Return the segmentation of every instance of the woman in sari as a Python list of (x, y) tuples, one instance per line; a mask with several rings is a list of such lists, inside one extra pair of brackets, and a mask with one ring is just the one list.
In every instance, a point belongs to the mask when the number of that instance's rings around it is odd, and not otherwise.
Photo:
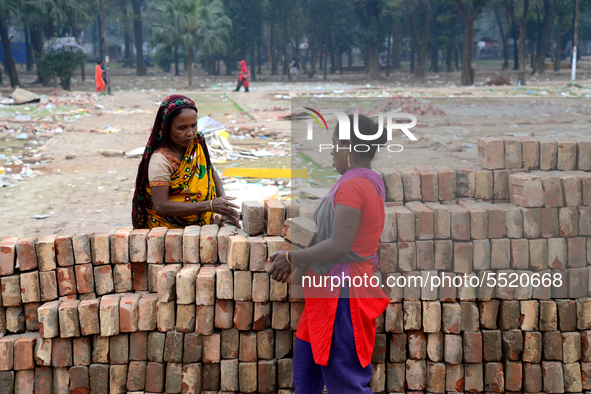
[(238, 83), (236, 88), (234, 91), (238, 92), (240, 90), (241, 86), (244, 86), (245, 90), (245, 92), (249, 92), (249, 83), (250, 73), (247, 68), (245, 60), (241, 60), (240, 63), (240, 74), (238, 79)]
[(226, 196), (221, 180), (211, 163), (208, 150), (203, 135), (197, 131), (197, 109), (193, 101), (187, 97), (179, 95), (173, 95), (166, 98), (160, 105), (142, 160), (139, 165), (132, 209), (132, 220), (134, 229), (159, 227), (182, 228), (192, 225), (201, 226), (214, 223), (215, 213), (221, 214), (221, 222), (227, 220), (238, 226), (239, 213), (235, 208), (239, 207), (229, 201), (235, 198)]
[[(377, 317), (384, 312), (389, 302), (381, 287), (374, 287), (372, 280), (359, 282), (355, 279), (372, 278), (380, 265), (377, 253), (385, 219), (385, 189), (381, 176), (371, 170), (371, 162), (378, 148), (372, 145), (369, 152), (356, 152), (355, 145), (368, 143), (360, 139), (351, 131), (351, 140), (339, 141), (335, 128), (332, 154), (335, 169), (343, 175), (329, 192), (313, 215), (319, 230), (312, 245), (305, 249), (275, 252), (269, 259), (273, 262), (268, 271), (273, 279), (283, 282), (290, 277), (292, 266), (305, 269), (302, 285), (305, 299), (305, 308), (298, 324), (293, 361), (293, 383), (296, 394), (321, 394), (325, 385), (329, 394), (365, 393), (372, 394), (368, 385), (372, 375), (371, 358), (374, 346)], [(362, 135), (375, 135), (378, 125), (366, 116), (359, 115), (359, 130)], [(334, 277), (351, 279), (332, 289), (331, 284)], [(386, 136), (384, 132), (382, 137), (372, 144), (386, 144)], [(323, 283), (327, 275), (329, 286), (314, 287), (314, 283)]]
[(103, 78), (103, 66), (102, 68), (103, 61), (99, 60), (95, 68), (95, 78), (96, 92), (103, 92), (105, 89), (105, 82)]

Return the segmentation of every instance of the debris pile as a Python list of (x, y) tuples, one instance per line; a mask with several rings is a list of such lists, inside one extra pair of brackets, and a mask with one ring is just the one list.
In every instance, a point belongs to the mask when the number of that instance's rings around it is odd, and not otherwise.
[(512, 85), (510, 81), (506, 78), (500, 75), (496, 75), (494, 76), (488, 81), (484, 83), (489, 86), (493, 85), (498, 86), (508, 85)]

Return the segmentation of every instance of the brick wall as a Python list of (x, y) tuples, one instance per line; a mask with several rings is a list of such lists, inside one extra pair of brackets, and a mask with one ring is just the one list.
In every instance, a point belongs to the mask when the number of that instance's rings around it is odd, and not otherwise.
[[(271, 281), (265, 271), (266, 257), (277, 250), (307, 245), (315, 229), (309, 220), (315, 206), (271, 200), (264, 204), (245, 202), (243, 206), (243, 230), (213, 226), (144, 230), (119, 229), (111, 234), (85, 234), (24, 238), (2, 237), (0, 244), (0, 280), (1, 286), (0, 333), (0, 392), (34, 393), (125, 393), (129, 392), (204, 393), (232, 392), (291, 393), (293, 337), (305, 303), (300, 286)], [(479, 287), (384, 288), (392, 303), (378, 320), (371, 386), (374, 392), (480, 392), (575, 393), (591, 390), (591, 350), (589, 343), (591, 328), (591, 227), (589, 189), (585, 172), (539, 174), (512, 169), (456, 169), (421, 166), (416, 168), (382, 171), (387, 191), (386, 222), (379, 251), (382, 267), (378, 274), (383, 284), (391, 277), (440, 274), (482, 276), (490, 272), (525, 275), (561, 273), (562, 286)]]

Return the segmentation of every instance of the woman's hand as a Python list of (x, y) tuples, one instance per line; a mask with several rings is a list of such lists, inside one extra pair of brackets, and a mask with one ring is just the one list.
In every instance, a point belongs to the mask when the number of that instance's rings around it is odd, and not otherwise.
[(220, 227), (222, 227), (227, 224), (230, 223), (236, 227), (238, 229), (242, 229), (239, 222), (237, 218), (233, 218), (223, 215), (225, 216), (221, 216), (221, 219), (219, 223), (218, 223)]
[(272, 262), (271, 266), (267, 267), (267, 273), (275, 280), (283, 283), (287, 282), (291, 274), (291, 270), (292, 266), (287, 262), (286, 255), (288, 251), (280, 250), (270, 255), (268, 261)]
[(231, 203), (230, 200), (234, 200), (236, 197), (221, 196), (217, 198), (212, 201), (212, 208), (215, 213), (222, 215), (222, 222), (226, 220), (231, 222), (239, 228), (240, 228), (239, 222), (239, 218), (240, 212), (238, 211), (239, 207), (235, 204)]

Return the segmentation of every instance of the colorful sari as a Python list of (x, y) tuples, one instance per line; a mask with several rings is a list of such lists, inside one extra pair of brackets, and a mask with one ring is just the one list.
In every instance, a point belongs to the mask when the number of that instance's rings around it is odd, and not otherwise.
[[(148, 178), (148, 166), (151, 155), (157, 151), (161, 151), (167, 135), (169, 126), (169, 116), (172, 112), (182, 108), (191, 108), (197, 111), (194, 102), (185, 96), (174, 95), (165, 99), (162, 103), (159, 110), (141, 162), (139, 166), (132, 207), (132, 220), (134, 229), (143, 228), (165, 227), (170, 228), (183, 228), (187, 226), (212, 224), (215, 214), (211, 212), (204, 212), (200, 214), (183, 217), (162, 217), (156, 214), (153, 204), (151, 186), (159, 186), (157, 183), (150, 185)], [(192, 203), (211, 200), (216, 198), (216, 191), (213, 179), (213, 169), (203, 134), (198, 132), (196, 137), (186, 151), (175, 172), (171, 177), (169, 188), (169, 201)]]

